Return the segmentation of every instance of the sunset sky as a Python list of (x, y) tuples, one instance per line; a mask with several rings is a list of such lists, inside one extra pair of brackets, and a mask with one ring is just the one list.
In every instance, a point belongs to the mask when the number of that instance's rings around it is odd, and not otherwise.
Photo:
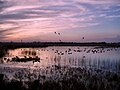
[[(114, 42), (119, 41), (120, 43), (120, 0), (0, 0), (0, 41), (22, 41), (20, 40), (27, 41), (60, 41), (58, 40), (67, 41), (76, 41), (81, 42), (90, 41), (88, 42), (95, 41), (103, 41)], [(82, 37), (86, 37), (83, 41)], [(60, 33), (60, 35), (57, 34)]]

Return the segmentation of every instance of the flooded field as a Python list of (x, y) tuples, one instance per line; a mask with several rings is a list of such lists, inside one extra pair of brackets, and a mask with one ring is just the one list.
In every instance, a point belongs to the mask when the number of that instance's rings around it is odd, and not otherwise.
[[(113, 48), (93, 47), (82, 47), (74, 46), (70, 47), (64, 46), (53, 46), (55, 47), (37, 48), (22, 48), (11, 50), (8, 51), (5, 56), (0, 59), (0, 75), (4, 75), (3, 80), (9, 82), (17, 82), (21, 83), (20, 85), (26, 89), (28, 89), (32, 88), (39, 90), (39, 89), (46, 90), (57, 90), (55, 89), (64, 90), (77, 90), (75, 89), (82, 90), (114, 90), (119, 90), (120, 88), (120, 48)], [(13, 61), (13, 57), (14, 59), (15, 57), (20, 58), (34, 58), (38, 57), (40, 58), (39, 62), (37, 61), (33, 61), (19, 62)], [(33, 84), (27, 84), (29, 83), (27, 82), (31, 83)]]

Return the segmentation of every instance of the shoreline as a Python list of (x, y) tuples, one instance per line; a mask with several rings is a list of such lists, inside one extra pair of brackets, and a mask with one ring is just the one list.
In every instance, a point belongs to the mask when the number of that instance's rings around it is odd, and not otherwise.
[(0, 48), (13, 49), (19, 48), (23, 48), (32, 47), (33, 48), (38, 47), (42, 47), (57, 46), (93, 46), (108, 47), (120, 47), (120, 42), (116, 43), (112, 43), (100, 42), (89, 42), (85, 43), (73, 42), (0, 42)]

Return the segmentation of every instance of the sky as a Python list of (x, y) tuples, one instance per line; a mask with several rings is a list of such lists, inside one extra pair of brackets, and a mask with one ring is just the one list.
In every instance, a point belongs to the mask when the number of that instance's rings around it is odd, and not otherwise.
[(120, 0), (0, 0), (0, 41), (52, 41), (57, 41), (61, 40), (62, 41), (83, 42), (92, 42), (96, 41), (109, 42), (120, 42)]

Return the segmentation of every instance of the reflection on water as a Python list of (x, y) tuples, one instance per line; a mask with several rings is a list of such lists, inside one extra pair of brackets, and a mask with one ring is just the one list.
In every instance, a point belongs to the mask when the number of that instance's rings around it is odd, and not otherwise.
[[(54, 65), (62, 66), (77, 67), (91, 68), (103, 70), (108, 71), (120, 72), (120, 48), (106, 48), (88, 47), (48, 47), (46, 48), (22, 48), (13, 50), (9, 50), (5, 57), (3, 58), (3, 64), (0, 65), (1, 66), (18, 67), (25, 68), (29, 67), (33, 68), (37, 67), (44, 68)], [(36, 62), (34, 64), (31, 60), (31, 62), (24, 62), (26, 63), (20, 62), (12, 62), (10, 61), (14, 56), (17, 56), (21, 58), (25, 56), (28, 57), (33, 57), (37, 56), (40, 57), (40, 62)], [(10, 60), (9, 61), (4, 60), (4, 59), (8, 59)]]
[[(6, 82), (7, 80), (7, 83), (2, 83), (3, 87), (14, 88), (11, 86), (18, 86), (19, 82), (21, 87), (26, 88), (29, 90), (49, 90), (47, 89), (53, 90), (57, 90), (55, 89), (62, 90), (81, 90), (79, 89), (86, 90), (120, 90), (120, 54), (120, 48), (113, 48), (83, 47), (48, 47), (46, 48), (22, 48), (13, 50), (9, 50), (7, 54), (2, 58), (1, 57), (0, 72), (0, 83), (5, 81)], [(21, 62), (13, 61), (12, 58), (16, 57), (17, 55), (17, 58), (29, 58), (40, 57), (40, 62), (26, 61), (28, 62)], [(32, 88), (38, 88), (36, 89), (30, 89)], [(22, 90), (26, 90), (27, 89), (22, 89)], [(3, 79), (4, 81), (1, 80)]]

